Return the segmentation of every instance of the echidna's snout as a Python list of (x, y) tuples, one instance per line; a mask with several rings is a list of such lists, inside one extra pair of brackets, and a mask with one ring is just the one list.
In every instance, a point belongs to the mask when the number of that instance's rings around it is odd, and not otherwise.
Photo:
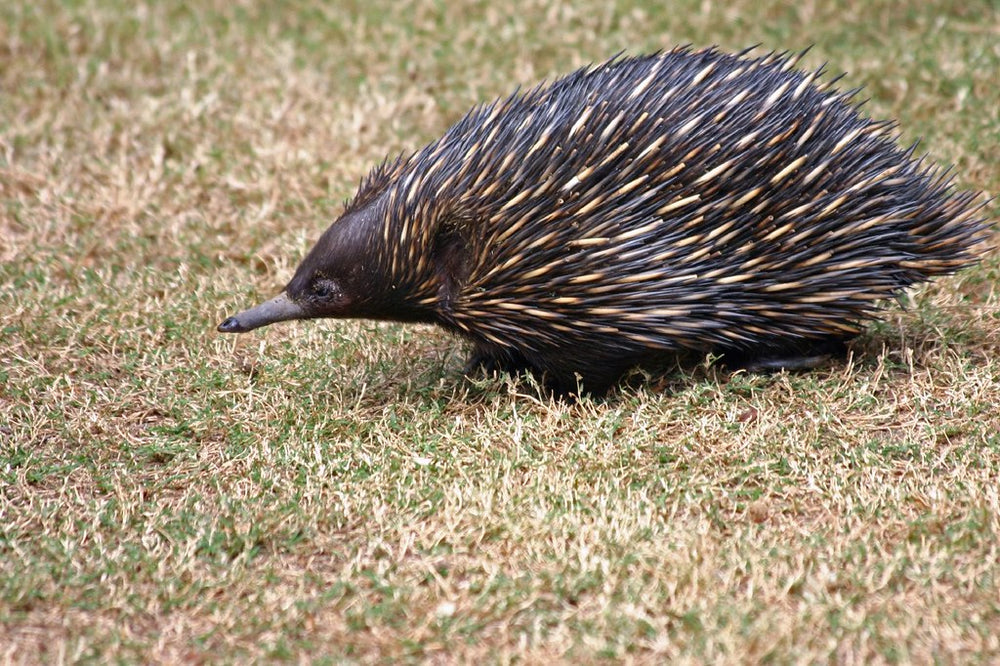
[(276, 322), (303, 318), (307, 316), (304, 309), (289, 298), (286, 293), (282, 292), (278, 296), (255, 307), (227, 318), (218, 326), (217, 331), (225, 333), (241, 333), (250, 331)]
[(217, 331), (222, 332), (242, 332), (239, 322), (236, 317), (228, 317), (217, 326)]

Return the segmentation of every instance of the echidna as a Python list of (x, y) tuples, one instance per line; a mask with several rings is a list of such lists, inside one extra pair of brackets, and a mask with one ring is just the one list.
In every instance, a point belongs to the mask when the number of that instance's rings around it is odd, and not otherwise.
[(276, 298), (222, 321), (219, 332), (244, 332), (282, 320), (335, 317), (436, 323), (473, 342), (472, 366), (539, 372), (556, 391), (605, 390), (630, 368), (665, 352), (689, 349), (739, 355), (769, 367), (798, 366), (814, 352), (859, 334), (862, 322), (876, 317), (877, 302), (930, 277), (951, 273), (972, 262), (987, 230), (974, 192), (953, 192), (948, 175), (896, 145), (894, 123), (861, 117), (854, 95), (818, 81), (824, 71), (795, 70), (798, 57), (772, 53), (763, 57), (683, 48), (641, 57), (620, 57), (472, 110), (440, 138), (406, 158), (383, 162), (368, 175), (340, 218), (329, 227)]

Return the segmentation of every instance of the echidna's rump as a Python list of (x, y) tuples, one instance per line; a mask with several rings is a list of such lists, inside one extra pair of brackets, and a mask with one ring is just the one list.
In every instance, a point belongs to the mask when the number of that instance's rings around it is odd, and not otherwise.
[(668, 53), (619, 59), (575, 72), (555, 82), (473, 110), (437, 140), (409, 157), (373, 169), (342, 216), (324, 233), (278, 298), (224, 321), (218, 330), (239, 332), (288, 318), (357, 317), (438, 323), (474, 342), (476, 362), (510, 370), (526, 368), (545, 374), (554, 387), (604, 389), (630, 367), (662, 351), (686, 348), (767, 356), (805, 353), (811, 340), (822, 344), (856, 335), (880, 301), (919, 281), (954, 271), (975, 260), (973, 248), (986, 233), (975, 193), (953, 191), (945, 174), (897, 146), (892, 123), (860, 116), (850, 92), (837, 92), (815, 72), (796, 71), (794, 58), (678, 49)]

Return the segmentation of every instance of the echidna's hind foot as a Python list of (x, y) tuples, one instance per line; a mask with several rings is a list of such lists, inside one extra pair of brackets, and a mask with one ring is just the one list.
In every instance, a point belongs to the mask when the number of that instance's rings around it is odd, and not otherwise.
[(835, 339), (795, 342), (749, 351), (728, 351), (723, 354), (723, 363), (730, 369), (741, 369), (755, 373), (770, 373), (784, 371), (800, 371), (813, 369), (846, 357), (848, 339), (836, 338)]

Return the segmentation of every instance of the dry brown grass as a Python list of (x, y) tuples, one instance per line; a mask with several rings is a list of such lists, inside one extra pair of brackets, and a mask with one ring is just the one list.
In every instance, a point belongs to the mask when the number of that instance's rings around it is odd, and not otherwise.
[(349, 3), (149, 2), (43, 0), (0, 5), (0, 660), (13, 662), (261, 660), (530, 662), (621, 660), (732, 663), (751, 661), (944, 662), (1000, 659), (1000, 498), (1000, 342), (997, 251), (981, 266), (926, 287), (857, 343), (850, 363), (800, 375), (728, 376), (700, 366), (630, 389), (604, 402), (550, 403), (509, 382), (463, 383), (460, 343), (432, 329), (329, 322), (277, 327), (236, 340), (213, 333), (221, 315), (275, 291), (366, 170), (385, 155), (419, 147), (475, 103), (624, 49), (637, 52), (686, 43), (797, 49), (815, 43), (806, 63), (851, 71), (849, 85), (867, 85), (871, 114), (901, 118), (905, 141), (921, 136), (938, 160), (956, 164), (960, 186), (1000, 194), (1000, 10), (994, 2), (680, 2), (667, 5), (585, 1), (554, 9), (550, 3)]

